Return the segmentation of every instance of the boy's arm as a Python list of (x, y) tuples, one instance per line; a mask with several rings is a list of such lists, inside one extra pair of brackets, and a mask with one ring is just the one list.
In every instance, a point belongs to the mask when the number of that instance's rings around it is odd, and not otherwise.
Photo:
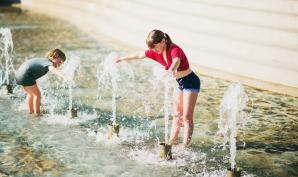
[(118, 58), (115, 59), (115, 62), (118, 63), (124, 61), (134, 60), (143, 59), (146, 57), (144, 53), (144, 52), (140, 53), (137, 53), (133, 54)]

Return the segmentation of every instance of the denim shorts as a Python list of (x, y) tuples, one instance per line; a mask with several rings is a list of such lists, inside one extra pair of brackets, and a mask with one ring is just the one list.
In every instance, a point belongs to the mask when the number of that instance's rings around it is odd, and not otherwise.
[(193, 72), (188, 75), (184, 77), (177, 79), (175, 80), (178, 82), (179, 86), (178, 85), (179, 90), (184, 91), (196, 92), (200, 92), (200, 80), (198, 76)]

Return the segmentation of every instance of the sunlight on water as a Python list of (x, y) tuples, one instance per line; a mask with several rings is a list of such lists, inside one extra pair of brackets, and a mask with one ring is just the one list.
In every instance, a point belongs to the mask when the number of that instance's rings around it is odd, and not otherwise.
[(174, 147), (172, 152), (173, 154), (173, 159), (171, 160), (160, 160), (159, 155), (159, 146), (155, 146), (150, 148), (150, 149), (146, 147), (141, 148), (137, 147), (129, 152), (129, 157), (137, 161), (142, 164), (150, 164), (167, 166), (180, 167), (184, 166), (188, 166), (195, 162), (200, 161), (204, 161), (206, 160), (206, 156), (203, 152), (194, 151), (190, 149), (186, 149), (182, 146), (178, 147)]
[[(214, 171), (208, 172), (206, 171), (196, 175), (196, 177), (226, 177), (226, 170), (216, 170)], [(245, 175), (242, 175), (242, 177), (256, 177), (253, 175), (247, 174), (243, 174)]]
[(142, 131), (138, 129), (135, 129), (121, 128), (119, 137), (115, 136), (114, 136), (110, 139), (108, 139), (107, 132), (108, 131), (107, 128), (103, 127), (101, 127), (96, 130), (92, 130), (88, 129), (88, 134), (89, 136), (93, 136), (96, 138), (96, 142), (107, 144), (109, 145), (114, 144), (119, 144), (136, 143), (134, 144), (142, 143), (150, 138), (148, 132)]
[(67, 126), (68, 125), (80, 125), (78, 124), (82, 123), (99, 118), (94, 115), (95, 114), (80, 113), (79, 112), (78, 117), (74, 118), (73, 119), (68, 116), (70, 115), (45, 115), (40, 119), (48, 124), (58, 124)]

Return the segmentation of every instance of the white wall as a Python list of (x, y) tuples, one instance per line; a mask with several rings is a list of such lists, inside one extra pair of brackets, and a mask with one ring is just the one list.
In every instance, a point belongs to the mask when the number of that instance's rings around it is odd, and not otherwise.
[(183, 48), (194, 68), (201, 72), (209, 75), (243, 83), (261, 88), (298, 96), (298, 1), (287, 0), (183, 0), (104, 0), (24, 0), (22, 5), (37, 11), (66, 20), (76, 25), (99, 40), (124, 46), (129, 49), (135, 48), (140, 49), (146, 49), (145, 40), (149, 31), (153, 29), (160, 29), (166, 32), (171, 36), (172, 40)]

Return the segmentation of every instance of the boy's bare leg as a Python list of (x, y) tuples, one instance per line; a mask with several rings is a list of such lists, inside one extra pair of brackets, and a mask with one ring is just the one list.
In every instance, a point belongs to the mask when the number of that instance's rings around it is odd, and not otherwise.
[(33, 100), (33, 96), (31, 92), (29, 91), (31, 90), (26, 88), (28, 87), (24, 87), (24, 89), (27, 94), (27, 103), (29, 110), (29, 114), (30, 114), (34, 113)]
[(40, 110), (41, 98), (41, 94), (37, 85), (35, 83), (33, 91), (34, 93), (34, 100), (33, 98), (34, 102), (33, 102), (34, 104), (34, 112), (36, 115), (40, 115)]
[(36, 116), (39, 116), (40, 114), (40, 106), (41, 98), (41, 94), (37, 85), (38, 84), (36, 84), (32, 86), (28, 86), (24, 87), (28, 94), (29, 93), (32, 95), (33, 99), (32, 98), (33, 102), (32, 100), (33, 104), (33, 110), (35, 111), (33, 111)]
[(29, 109), (29, 114), (30, 114), (34, 113), (33, 102), (33, 95), (29, 94), (27, 94), (27, 102)]

